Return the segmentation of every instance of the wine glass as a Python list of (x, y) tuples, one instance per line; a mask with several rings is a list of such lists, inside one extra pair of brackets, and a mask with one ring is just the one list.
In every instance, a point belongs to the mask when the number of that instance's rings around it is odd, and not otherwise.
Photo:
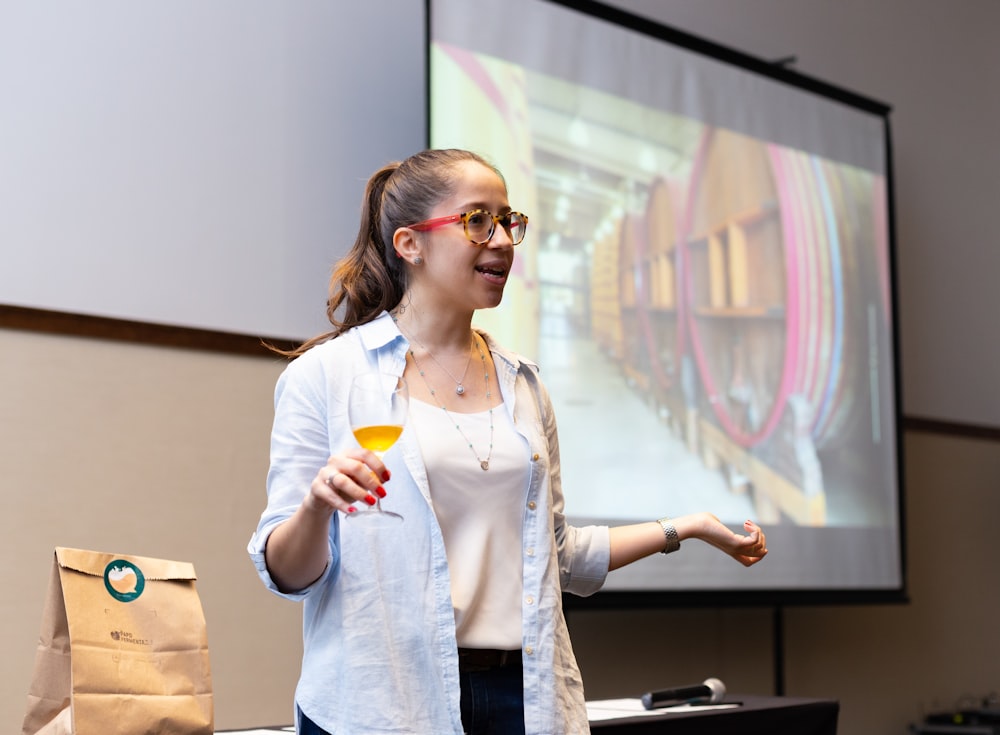
[[(361, 446), (374, 452), (381, 458), (396, 441), (402, 432), (408, 410), (408, 388), (404, 379), (388, 373), (368, 372), (354, 376), (349, 394), (348, 417), (353, 434)], [(359, 506), (357, 511), (346, 515), (350, 518), (358, 517), (402, 520), (402, 515), (382, 509), (380, 500), (376, 495), (376, 503), (371, 507)]]

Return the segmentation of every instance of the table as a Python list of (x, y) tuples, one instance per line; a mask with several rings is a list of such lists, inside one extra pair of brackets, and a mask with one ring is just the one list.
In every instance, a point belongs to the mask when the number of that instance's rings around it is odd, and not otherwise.
[[(729, 694), (721, 704), (740, 702), (738, 707), (714, 709), (693, 708), (689, 711), (682, 708), (658, 710), (656, 714), (645, 714), (591, 722), (591, 734), (596, 735), (731, 735), (836, 735), (839, 704), (836, 700), (784, 697), (771, 697)], [(599, 703), (589, 703), (589, 708)]]
[[(678, 708), (659, 710), (653, 713), (590, 722), (591, 734), (597, 735), (835, 735), (840, 704), (834, 700), (799, 698), (728, 695), (722, 704), (740, 702), (738, 706), (722, 709), (698, 708)], [(264, 728), (234, 731), (219, 731), (234, 735), (270, 735), (283, 732), (294, 732), (292, 727)], [(587, 710), (602, 703), (590, 702)]]

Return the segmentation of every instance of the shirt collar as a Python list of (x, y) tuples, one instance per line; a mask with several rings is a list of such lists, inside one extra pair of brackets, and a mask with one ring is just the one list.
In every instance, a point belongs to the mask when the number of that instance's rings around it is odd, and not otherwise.
[(359, 334), (363, 348), (369, 351), (378, 351), (396, 339), (402, 336), (391, 316), (387, 311), (383, 311), (378, 317), (362, 326), (359, 330)]
[[(362, 346), (366, 351), (379, 352), (385, 347), (398, 339), (404, 347), (409, 343), (399, 329), (392, 317), (387, 311), (383, 311), (380, 315), (373, 320), (361, 326), (358, 331)], [(483, 338), (490, 352), (503, 361), (507, 369), (514, 373), (518, 371), (522, 365), (538, 370), (537, 364), (521, 355), (511, 351), (497, 343), (490, 334), (478, 328), (473, 328)]]
[(490, 334), (480, 329), (474, 329), (484, 340), (490, 352), (501, 359), (509, 369), (516, 373), (523, 366), (527, 366), (537, 371), (538, 367), (536, 363), (502, 346), (494, 340)]

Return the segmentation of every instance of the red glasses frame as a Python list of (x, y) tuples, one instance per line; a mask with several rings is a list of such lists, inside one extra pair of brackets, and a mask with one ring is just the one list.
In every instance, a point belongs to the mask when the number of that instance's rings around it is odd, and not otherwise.
[[(509, 235), (514, 246), (522, 242), (528, 225), (528, 217), (522, 213), (513, 211), (500, 215), (495, 215), (483, 209), (475, 209), (467, 212), (435, 218), (412, 224), (406, 227), (419, 231), (427, 231), (460, 221), (462, 221), (466, 237), (473, 243), (479, 245), (485, 245), (491, 240), (499, 223)], [(469, 233), (469, 218), (473, 215), (486, 215), (491, 221), (490, 229), (485, 239), (477, 240)], [(512, 225), (512, 218), (517, 218), (521, 220), (523, 225), (517, 229), (518, 239), (514, 239), (515, 235)]]

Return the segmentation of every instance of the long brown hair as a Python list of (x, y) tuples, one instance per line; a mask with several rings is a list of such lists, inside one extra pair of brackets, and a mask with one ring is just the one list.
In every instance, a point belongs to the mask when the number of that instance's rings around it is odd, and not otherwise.
[(392, 238), (398, 228), (426, 219), (435, 205), (452, 194), (457, 183), (456, 165), (464, 161), (474, 161), (491, 169), (503, 180), (497, 168), (477, 154), (461, 149), (430, 149), (418, 153), (402, 161), (388, 164), (374, 173), (367, 184), (362, 205), (359, 231), (351, 250), (335, 265), (330, 282), (327, 316), (334, 329), (310, 339), (294, 350), (285, 351), (271, 348), (286, 356), (297, 357), (313, 346), (338, 336), (352, 328), (373, 320), (384, 311), (394, 308), (400, 301), (407, 287), (407, 273), (403, 261), (394, 250)]

